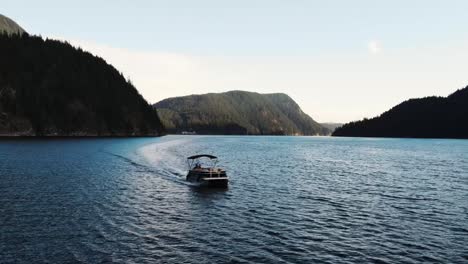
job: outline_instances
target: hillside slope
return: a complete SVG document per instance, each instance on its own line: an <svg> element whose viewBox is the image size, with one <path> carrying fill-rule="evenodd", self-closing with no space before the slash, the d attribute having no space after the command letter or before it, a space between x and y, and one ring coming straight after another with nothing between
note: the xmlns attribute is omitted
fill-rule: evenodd
<svg viewBox="0 0 468 264"><path fill-rule="evenodd" d="M9 18L0 14L0 33L13 34L20 34L25 33L25 30L22 28L15 22Z"/></svg>
<svg viewBox="0 0 468 264"><path fill-rule="evenodd" d="M5 136L17 135L34 136L148 136L161 135L164 130L157 114L132 85L113 67L100 58L76 48L66 43L52 40L47 40L26 34L20 35L0 34L0 135Z"/></svg>
<svg viewBox="0 0 468 264"><path fill-rule="evenodd" d="M425 138L468 138L468 87L459 90L447 97L430 97L408 100L394 107L390 110L375 118L349 123L335 130L333 134L335 136L368 137L402 137Z"/></svg>
<svg viewBox="0 0 468 264"><path fill-rule="evenodd" d="M328 134L329 130L323 127L303 112L297 104L288 96L284 94L263 94L241 91L232 91L227 93L195 95L171 98L158 102L153 106L157 109L163 123L170 133L178 133L185 131L194 131L200 134L280 135L323 135Z"/></svg>

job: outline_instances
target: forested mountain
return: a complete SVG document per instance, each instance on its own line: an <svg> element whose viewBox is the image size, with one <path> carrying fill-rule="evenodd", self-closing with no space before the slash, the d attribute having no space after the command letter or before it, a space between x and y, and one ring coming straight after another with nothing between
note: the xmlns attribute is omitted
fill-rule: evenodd
<svg viewBox="0 0 468 264"><path fill-rule="evenodd" d="M137 91L133 85L124 78L117 70L102 59L80 49L75 48L67 43L53 40L48 40L25 34L0 34L0 135L19 135L32 136L36 135L53 136L119 136L162 135L163 127L156 112Z"/></svg>
<svg viewBox="0 0 468 264"><path fill-rule="evenodd" d="M284 94L263 94L241 91L230 91L230 92L215 94L193 95L166 99L153 105L158 111L162 121L168 131L174 133L180 133L184 131L194 131L200 134L228 134L251 135L325 135L330 133L328 129L323 127L303 112L297 104L288 96Z"/></svg>
<svg viewBox="0 0 468 264"><path fill-rule="evenodd" d="M404 102L394 107L390 110L377 117L356 122L349 123L335 130L333 136L372 137L403 137L426 138L468 138L468 87L455 92L447 97L429 97L418 99L412 99Z"/></svg>
<svg viewBox="0 0 468 264"><path fill-rule="evenodd" d="M17 23L7 17L4 16L0 14L0 35L1 33L12 34L20 34L25 33L24 29L20 27Z"/></svg>

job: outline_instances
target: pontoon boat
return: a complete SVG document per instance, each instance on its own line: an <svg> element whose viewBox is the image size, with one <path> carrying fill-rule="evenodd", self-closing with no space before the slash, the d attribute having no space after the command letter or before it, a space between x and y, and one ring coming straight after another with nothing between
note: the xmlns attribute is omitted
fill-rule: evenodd
<svg viewBox="0 0 468 264"><path fill-rule="evenodd" d="M225 170L216 167L217 161L217 157L211 155L203 154L201 155L196 155L188 157L187 159L189 170L186 180L193 183L199 184L200 186L221 187L228 187L228 178ZM207 165L207 161L209 161Z"/></svg>

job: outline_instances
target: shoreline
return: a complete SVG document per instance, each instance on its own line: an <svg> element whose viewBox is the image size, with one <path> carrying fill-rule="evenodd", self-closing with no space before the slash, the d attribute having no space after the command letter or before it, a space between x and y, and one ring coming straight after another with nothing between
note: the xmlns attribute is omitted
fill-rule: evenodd
<svg viewBox="0 0 468 264"><path fill-rule="evenodd" d="M160 138L168 135L166 134L162 135L105 135L101 136L95 135L81 135L77 136L73 135L68 136L64 135L42 136L32 136L34 135L29 136L21 135L0 135L0 140L17 139L104 139L109 138L107 139L118 138Z"/></svg>

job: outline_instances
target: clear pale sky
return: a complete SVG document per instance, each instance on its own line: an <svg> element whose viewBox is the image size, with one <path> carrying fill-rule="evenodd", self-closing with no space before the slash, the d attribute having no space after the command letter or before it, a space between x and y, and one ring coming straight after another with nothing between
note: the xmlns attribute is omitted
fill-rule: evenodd
<svg viewBox="0 0 468 264"><path fill-rule="evenodd" d="M468 85L468 1L395 0L391 1L360 0L350 1L249 0L145 1L102 0L60 1L45 0L41 1L2 0L0 13L13 19L30 33L65 40L104 58L131 79L142 95L152 103L168 97L233 90L244 90L264 93L283 92L295 99L306 113L321 122L344 122L377 115L406 99L434 95L445 96Z"/></svg>

